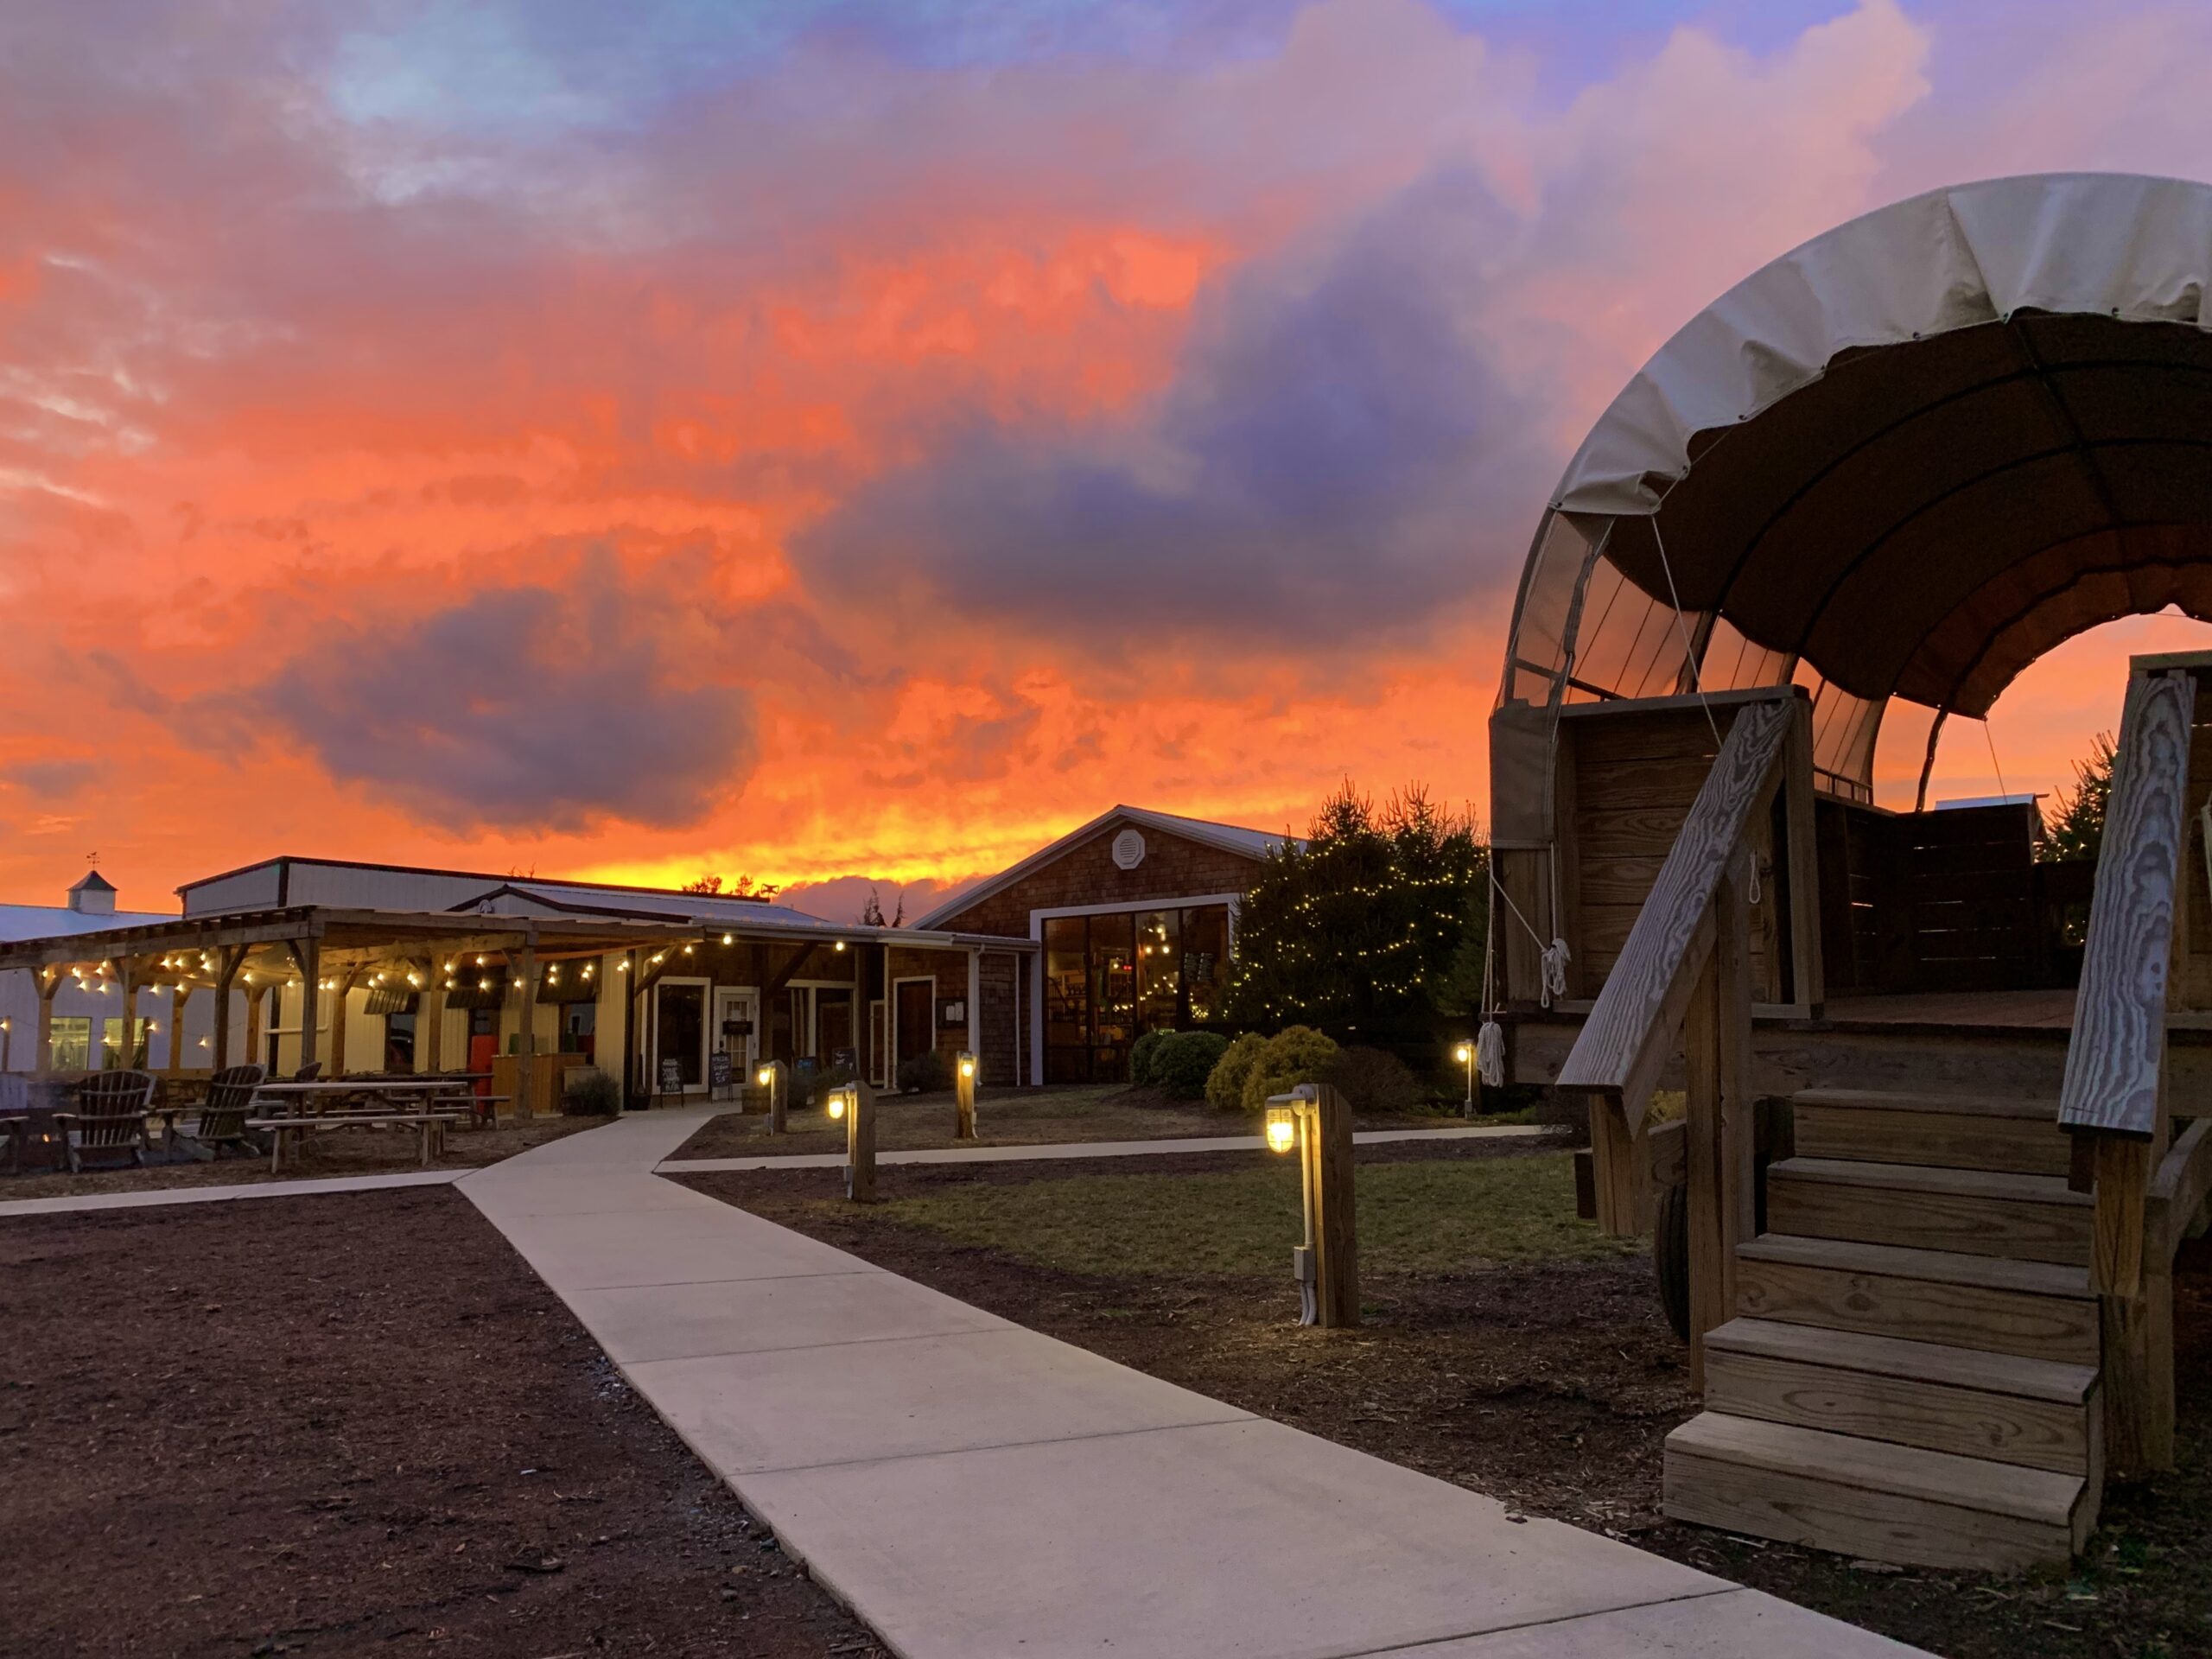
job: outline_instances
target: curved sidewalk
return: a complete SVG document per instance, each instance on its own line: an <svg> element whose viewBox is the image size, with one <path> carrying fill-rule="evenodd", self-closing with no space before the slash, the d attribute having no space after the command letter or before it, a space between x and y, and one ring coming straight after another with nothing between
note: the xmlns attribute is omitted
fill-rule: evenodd
<svg viewBox="0 0 2212 1659"><path fill-rule="evenodd" d="M1432 1659L1603 1659L1659 1653L1718 1659L1901 1659L1915 1650L1602 1537L1548 1520L1515 1520L1494 1500L1233 1408L1012 1324L652 1173L709 1113L645 1113L534 1148L457 1183L582 1321L636 1388L808 1569L906 1659L986 1659L1116 1654L1152 1659L1342 1659L1393 1653Z"/></svg>

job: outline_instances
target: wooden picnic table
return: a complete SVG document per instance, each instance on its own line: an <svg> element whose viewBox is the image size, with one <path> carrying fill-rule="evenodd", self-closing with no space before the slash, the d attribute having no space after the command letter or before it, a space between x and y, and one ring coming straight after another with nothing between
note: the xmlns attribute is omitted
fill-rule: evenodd
<svg viewBox="0 0 2212 1659"><path fill-rule="evenodd" d="M270 1135L271 1174L280 1173L287 1135L293 1138L296 1147L306 1132L354 1127L415 1127L421 1131L420 1163L427 1167L435 1153L442 1150L444 1128L459 1120L461 1114L451 1112L391 1112L371 1110L247 1119L245 1128Z"/></svg>
<svg viewBox="0 0 2212 1659"><path fill-rule="evenodd" d="M306 1108L319 1100L327 1102L333 1097L358 1095L394 1096L419 1096L426 1101L442 1096L466 1095L477 1077L472 1074L455 1077L427 1075L411 1077L321 1078L306 1081L282 1081L262 1084L256 1089L256 1099L270 1096L301 1102L300 1116L308 1116Z"/></svg>

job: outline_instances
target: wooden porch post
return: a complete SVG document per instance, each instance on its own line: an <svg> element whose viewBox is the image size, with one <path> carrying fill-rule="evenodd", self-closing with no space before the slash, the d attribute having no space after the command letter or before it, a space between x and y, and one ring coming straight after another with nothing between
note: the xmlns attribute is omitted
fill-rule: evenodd
<svg viewBox="0 0 2212 1659"><path fill-rule="evenodd" d="M59 968L49 965L36 976L39 1001L37 1019L36 1047L33 1068L34 1075L45 1076L52 1072L53 1040L52 1037L53 999L59 982Z"/></svg>
<svg viewBox="0 0 2212 1659"><path fill-rule="evenodd" d="M346 1061L347 1005L351 989L359 969L349 968L335 976L333 993L332 1034L327 1071L332 1077L344 1076Z"/></svg>
<svg viewBox="0 0 2212 1659"><path fill-rule="evenodd" d="M442 1071L443 1030L447 1009L447 996L442 978L437 978L418 998L417 1072L438 1073Z"/></svg>
<svg viewBox="0 0 2212 1659"><path fill-rule="evenodd" d="M317 1059L320 1005L319 937L309 933L291 947L301 974L302 995L297 1066L303 1071Z"/></svg>
<svg viewBox="0 0 2212 1659"><path fill-rule="evenodd" d="M130 1070L135 1058L135 1044L133 1039L134 1014L137 989L130 961L127 957L118 957L116 961L116 982L121 995L122 1014L113 1068L108 1067L103 1047L100 1069Z"/></svg>
<svg viewBox="0 0 2212 1659"><path fill-rule="evenodd" d="M230 1008L234 982L245 955L245 948L242 946L219 948L219 968L214 987L214 1004L212 1048L213 1071L219 1071L230 1065Z"/></svg>
<svg viewBox="0 0 2212 1659"><path fill-rule="evenodd" d="M537 985L537 940L534 925L526 931L517 962L521 993L518 1039L518 1122L526 1122L536 1115L535 1023Z"/></svg>
<svg viewBox="0 0 2212 1659"><path fill-rule="evenodd" d="M197 988L188 981L180 981L173 995L170 1013L168 1071L174 1077L183 1070L186 1055L186 1023L191 1000Z"/></svg>

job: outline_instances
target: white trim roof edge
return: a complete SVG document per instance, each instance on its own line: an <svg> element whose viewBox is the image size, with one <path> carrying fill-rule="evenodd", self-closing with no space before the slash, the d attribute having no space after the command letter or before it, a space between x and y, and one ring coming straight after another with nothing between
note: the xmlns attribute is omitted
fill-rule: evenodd
<svg viewBox="0 0 2212 1659"><path fill-rule="evenodd" d="M1286 836L1119 804L1052 842L996 874L935 906L914 923L915 929L928 929L947 915L956 915L1001 892L1119 818L1256 861L1284 844Z"/></svg>

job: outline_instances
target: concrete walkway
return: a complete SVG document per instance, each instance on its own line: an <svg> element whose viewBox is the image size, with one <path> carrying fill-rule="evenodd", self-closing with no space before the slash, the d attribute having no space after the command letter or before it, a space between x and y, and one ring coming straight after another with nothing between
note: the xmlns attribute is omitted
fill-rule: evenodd
<svg viewBox="0 0 2212 1659"><path fill-rule="evenodd" d="M589 1329L639 1390L808 1569L906 1659L1038 1659L1118 1654L1134 1659L1332 1659L1412 1652L1421 1659L1617 1659L1657 1653L1725 1659L1893 1659L1913 1650L1594 1535L1544 1520L1516 1521L1492 1499L1246 1414L1014 1325L652 1174L709 1113L644 1114L542 1146L466 1177L459 1185Z"/></svg>
<svg viewBox="0 0 2212 1659"><path fill-rule="evenodd" d="M1266 1143L1258 1135L1154 1139L1129 1141L1030 1143L878 1153L878 1166L1014 1161L1263 1150ZM665 1160L656 1166L657 1173L668 1175L750 1171L783 1167L800 1169L842 1166L843 1154L773 1156ZM1409 1141L1535 1137L1546 1132L1535 1126L1496 1125L1444 1128L1356 1132L1352 1140L1361 1145Z"/></svg>
<svg viewBox="0 0 2212 1659"><path fill-rule="evenodd" d="M460 1167L346 1177L334 1177L224 1185L210 1185L59 1196L0 1202L0 1217L144 1207L231 1200L346 1192L451 1184L474 1171Z"/></svg>

